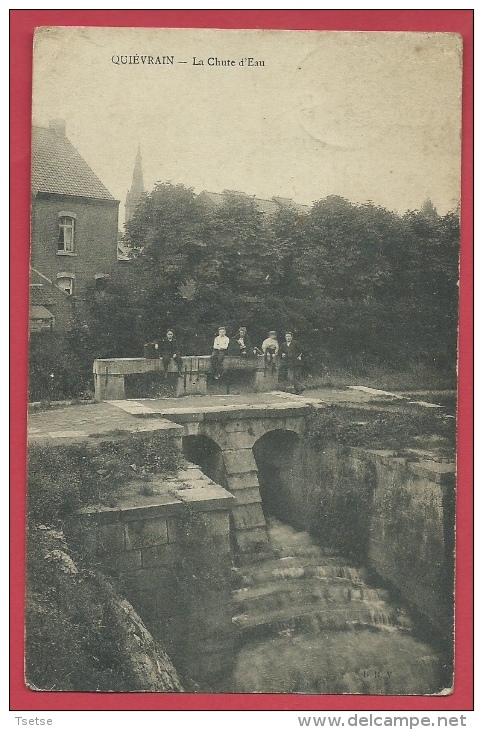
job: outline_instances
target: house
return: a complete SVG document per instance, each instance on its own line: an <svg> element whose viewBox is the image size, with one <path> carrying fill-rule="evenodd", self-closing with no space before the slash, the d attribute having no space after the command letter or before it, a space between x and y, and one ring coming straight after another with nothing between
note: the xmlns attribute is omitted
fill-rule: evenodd
<svg viewBox="0 0 483 730"><path fill-rule="evenodd" d="M55 120L47 127L34 126L32 136L31 279L31 329L37 331L45 325L39 323L46 320L46 312L37 308L41 307L52 315L50 328L62 330L78 310L89 287L101 288L117 268L117 242L119 201L114 198L68 139L64 121ZM50 308L55 307L55 314Z"/></svg>
<svg viewBox="0 0 483 730"><path fill-rule="evenodd" d="M30 308L29 325L30 333L38 333L58 331L66 331L70 326L76 314L76 300L53 282L31 266L30 273Z"/></svg>
<svg viewBox="0 0 483 730"><path fill-rule="evenodd" d="M275 215L281 210L286 209L304 215L308 215L310 211L310 207L305 205L299 204L289 198L277 197L273 197L270 199L263 199L252 196L240 191L225 190L221 193L216 193L207 191L203 191L198 195L200 200L215 210L221 207L226 201L229 196L237 196L252 201L255 205L258 211L268 216Z"/></svg>

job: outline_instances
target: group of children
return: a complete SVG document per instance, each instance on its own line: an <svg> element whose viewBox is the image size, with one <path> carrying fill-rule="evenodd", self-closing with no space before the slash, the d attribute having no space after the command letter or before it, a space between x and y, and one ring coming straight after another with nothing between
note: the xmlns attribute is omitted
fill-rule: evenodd
<svg viewBox="0 0 483 730"><path fill-rule="evenodd" d="M218 381L223 373L223 362L230 347L230 354L246 357L264 354L265 363L275 369L277 361L279 365L279 380L283 383L292 385L296 394L300 393L304 390L300 380L303 354L301 346L293 337L293 332L286 331L284 342L279 344L276 331L272 330L268 332L268 337L262 342L261 349L252 346L246 327L240 327L236 336L232 340L227 336L226 327L218 327L218 333L214 340L210 361L213 378ZM170 361L175 363L180 375L182 367L182 360L173 330L169 329L161 342L154 343L156 356L162 359L164 373L166 374Z"/></svg>

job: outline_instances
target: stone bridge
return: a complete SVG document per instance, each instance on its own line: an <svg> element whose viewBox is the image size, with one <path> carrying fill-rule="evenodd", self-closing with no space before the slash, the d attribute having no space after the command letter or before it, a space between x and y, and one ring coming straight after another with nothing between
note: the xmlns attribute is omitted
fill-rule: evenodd
<svg viewBox="0 0 483 730"><path fill-rule="evenodd" d="M287 433L300 437L304 434L306 415L314 408L323 408L324 404L316 399L296 398L285 393L270 393L250 404L248 397L186 398L181 401L172 399L159 399L139 401L126 400L108 401L110 405L128 414L138 417L167 419L183 427L182 445L184 453L188 460L195 463L216 483L228 490L236 500L231 506L232 525L238 557L252 559L258 555L263 556L269 548L258 475L259 469L255 459L254 446L270 433Z"/></svg>

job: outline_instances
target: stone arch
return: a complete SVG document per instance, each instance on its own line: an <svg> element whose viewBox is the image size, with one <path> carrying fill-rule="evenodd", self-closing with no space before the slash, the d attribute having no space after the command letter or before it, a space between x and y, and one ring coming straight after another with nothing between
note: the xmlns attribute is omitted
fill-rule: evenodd
<svg viewBox="0 0 483 730"><path fill-rule="evenodd" d="M300 481L300 436L295 430L276 428L267 430L253 445L253 453L257 467L260 493L261 494L263 511L266 518L274 517L297 528L299 522L298 511L297 489Z"/></svg>
<svg viewBox="0 0 483 730"><path fill-rule="evenodd" d="M190 461L198 465L203 473L219 485L226 488L227 484L227 477L224 463L222 450L215 440L204 434L199 435L185 435L182 439L183 455Z"/></svg>

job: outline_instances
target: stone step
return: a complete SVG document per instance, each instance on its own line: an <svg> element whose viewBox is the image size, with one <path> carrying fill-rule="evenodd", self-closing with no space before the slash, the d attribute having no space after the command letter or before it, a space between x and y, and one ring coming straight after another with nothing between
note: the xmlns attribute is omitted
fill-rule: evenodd
<svg viewBox="0 0 483 730"><path fill-rule="evenodd" d="M311 544L306 545L302 544L296 544L279 547L275 546L270 536L270 541L275 554L281 558L290 557L307 557L312 556L317 557L320 559L324 559L332 556L327 556L318 546Z"/></svg>
<svg viewBox="0 0 483 730"><path fill-rule="evenodd" d="M331 607L329 604L315 605L296 605L259 613L239 614L233 617L232 621L239 631L240 638L243 642L252 641L264 637L278 635L318 634L327 631L338 631L359 630L368 628L374 631L387 630L398 631L398 616L382 601L371 604L360 601L346 605L334 603Z"/></svg>
<svg viewBox="0 0 483 730"><path fill-rule="evenodd" d="M247 564L242 568L234 569L235 584L242 587L264 584L276 581L283 581L287 579L302 578L334 579L351 583L355 585L362 585L367 577L365 571L348 566L344 559L333 557L322 557L317 555L299 556L280 558L273 558L252 566Z"/></svg>
<svg viewBox="0 0 483 730"><path fill-rule="evenodd" d="M269 583L261 586L240 588L234 592L233 597L236 612L246 614L261 612L276 611L284 607L293 606L297 604L307 606L316 604L327 605L339 604L343 606L356 603L366 602L372 605L387 600L387 591L357 586L347 581L334 580L330 581L313 578L303 578Z"/></svg>

